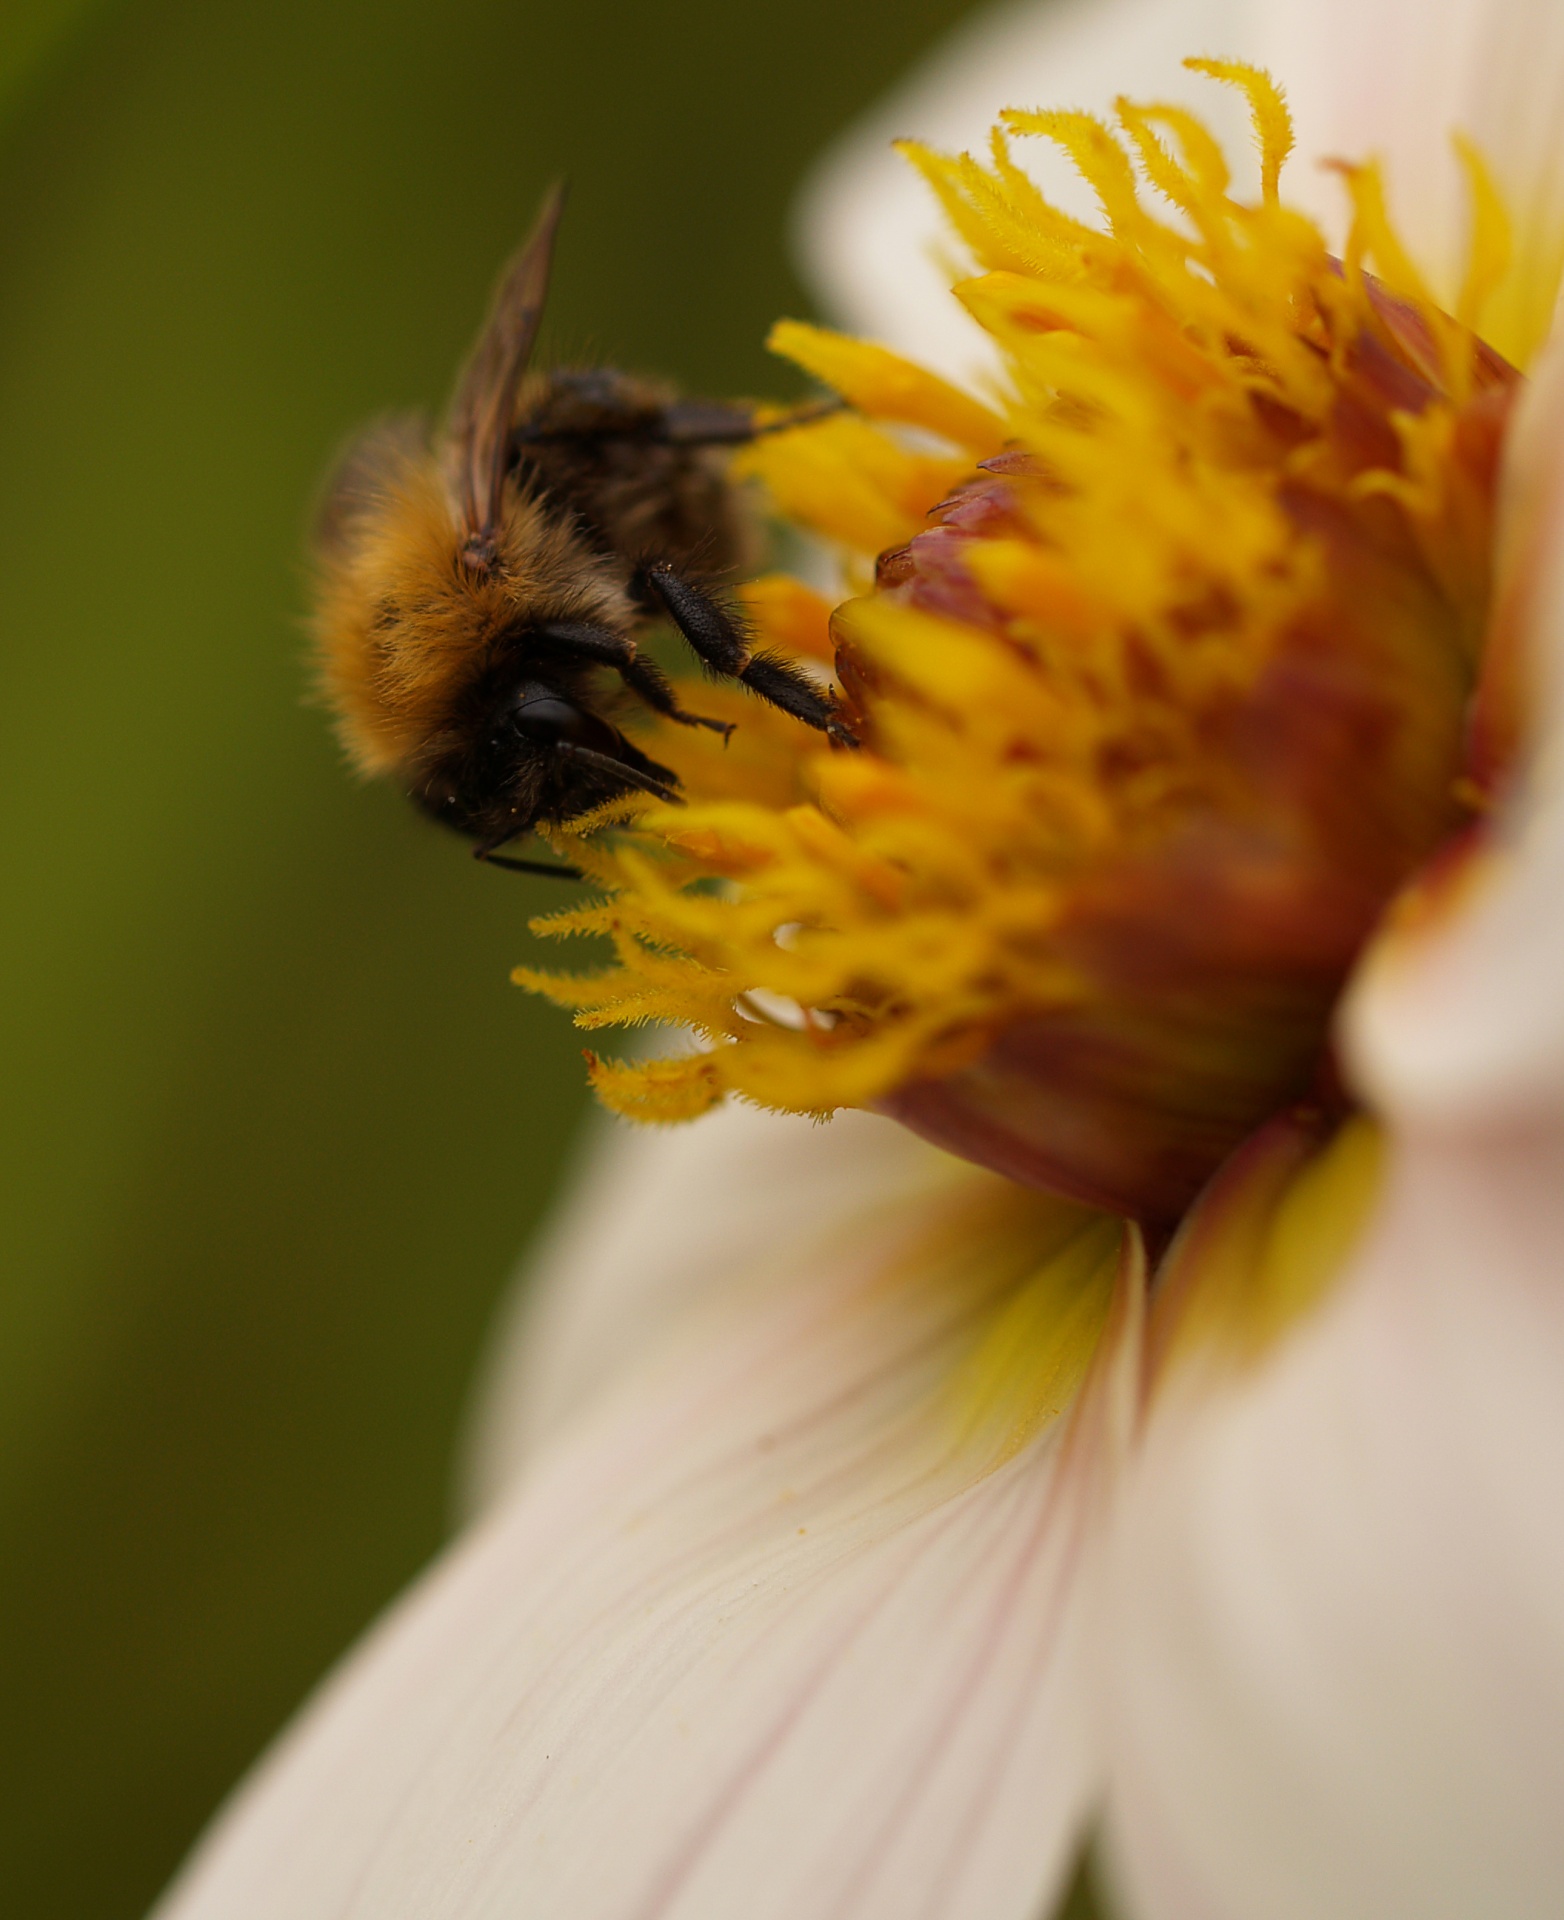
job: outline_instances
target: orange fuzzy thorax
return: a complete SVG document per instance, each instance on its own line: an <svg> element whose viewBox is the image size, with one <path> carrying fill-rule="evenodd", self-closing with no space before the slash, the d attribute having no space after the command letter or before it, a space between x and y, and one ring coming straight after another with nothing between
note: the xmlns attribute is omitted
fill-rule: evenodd
<svg viewBox="0 0 1564 1920"><path fill-rule="evenodd" d="M409 433L397 444L373 441L362 451L363 485L346 487L347 498L319 543L312 629L320 690L337 719L338 733L354 766L367 776L392 775L408 781L449 747L449 731L461 692L480 679L518 627L544 606L551 617L622 627L632 619L621 572L584 542L568 517L549 511L546 502L515 487L508 489L492 567L478 573L461 565L460 510L454 490L433 454Z"/></svg>

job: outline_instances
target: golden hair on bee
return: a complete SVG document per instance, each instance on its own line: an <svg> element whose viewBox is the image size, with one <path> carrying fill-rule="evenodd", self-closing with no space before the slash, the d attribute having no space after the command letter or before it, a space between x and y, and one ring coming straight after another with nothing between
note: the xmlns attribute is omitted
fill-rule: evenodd
<svg viewBox="0 0 1564 1920"><path fill-rule="evenodd" d="M368 429L340 463L318 524L312 626L319 682L350 760L363 774L398 778L422 807L470 838L483 858L539 823L561 822L634 788L676 798L677 778L634 746L611 717L634 700L680 724L720 727L681 708L670 683L637 644L646 625L669 619L706 665L837 740L850 741L829 693L788 661L754 651L717 585L753 558L754 533L746 501L726 476L726 453L760 431L747 408L682 399L668 386L606 369L529 373L563 199L555 188L500 285L442 431L432 439L418 420L396 418Z"/></svg>

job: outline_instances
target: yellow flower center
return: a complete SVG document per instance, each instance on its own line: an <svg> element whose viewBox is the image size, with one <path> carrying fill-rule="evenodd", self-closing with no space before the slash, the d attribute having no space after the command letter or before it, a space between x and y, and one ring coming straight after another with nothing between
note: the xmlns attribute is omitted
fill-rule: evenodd
<svg viewBox="0 0 1564 1920"><path fill-rule="evenodd" d="M744 458L783 513L844 549L861 591L835 610L798 583L772 577L745 595L761 641L796 658L833 660L860 749L826 749L783 717L724 690L702 698L740 723L730 747L664 725L650 750L680 774L687 807L623 803L562 836L608 897L536 924L539 932L607 935L616 964L586 977L519 973L593 1027L655 1020L693 1027L706 1048L671 1060L593 1064L598 1093L616 1110L655 1120L689 1117L731 1090L769 1107L810 1112L873 1104L1004 1172L1148 1219L1173 1218L1223 1155L1268 1114L1328 1080L1327 1024L1343 978L1389 898L1481 801L1465 735L1488 612L1495 470L1517 375L1473 330L1507 268L1505 217L1475 155L1465 150L1475 216L1466 283L1452 315L1437 306L1396 240L1374 167L1343 168L1355 216L1344 260L1278 192L1292 133L1280 93L1262 73L1229 64L1190 62L1248 93L1261 158L1259 199L1237 199L1218 143L1186 110L1119 102L1117 129L1081 113L1006 113L986 162L910 149L981 271L955 291L997 347L1004 373L981 400L877 347L785 322L773 344L840 392L854 410L761 440ZM1055 210L1011 157L1009 135L1041 136L1064 146L1101 201L1101 231Z"/></svg>

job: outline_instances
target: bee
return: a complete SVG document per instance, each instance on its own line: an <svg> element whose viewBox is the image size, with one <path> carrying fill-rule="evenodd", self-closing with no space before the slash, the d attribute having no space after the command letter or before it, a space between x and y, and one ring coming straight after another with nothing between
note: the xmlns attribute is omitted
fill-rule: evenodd
<svg viewBox="0 0 1564 1920"><path fill-rule="evenodd" d="M667 678L639 644L649 623L670 620L704 665L841 744L855 744L830 692L790 662L757 649L711 583L753 562L754 516L725 469L728 453L764 429L744 407L680 398L670 387L611 369L530 371L564 196L557 186L547 195L533 231L506 269L441 431L432 439L417 419L391 419L371 428L350 448L329 485L317 528L313 631L320 681L350 759L364 774L396 777L425 812L473 841L474 856L517 869L579 877L571 867L502 857L498 851L537 826L563 823L632 790L678 800L678 777L635 745L611 716L636 702L675 723L729 733L729 726L685 710Z"/></svg>

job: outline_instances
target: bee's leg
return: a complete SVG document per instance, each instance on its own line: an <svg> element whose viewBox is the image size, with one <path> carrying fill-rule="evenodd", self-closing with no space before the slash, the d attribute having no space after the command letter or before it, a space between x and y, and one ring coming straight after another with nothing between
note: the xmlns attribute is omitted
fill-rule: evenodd
<svg viewBox="0 0 1564 1920"><path fill-rule="evenodd" d="M846 403L834 396L802 404L767 421L758 421L753 409L720 402L675 399L662 409L654 437L667 446L741 446L761 437L809 425L845 410Z"/></svg>
<svg viewBox="0 0 1564 1920"><path fill-rule="evenodd" d="M775 655L753 652L745 636L718 604L664 563L656 563L644 569L644 583L700 658L714 671L736 679L776 707L846 745L858 744L839 717L832 697L800 669Z"/></svg>
<svg viewBox="0 0 1564 1920"><path fill-rule="evenodd" d="M613 628L588 622L552 621L535 629L538 638L561 650L591 661L618 667L635 657L634 642Z"/></svg>
<svg viewBox="0 0 1564 1920"><path fill-rule="evenodd" d="M630 660L617 664L623 682L653 709L666 717L686 726L702 727L721 734L725 740L731 735L734 725L685 711L678 703L672 686L655 663L636 654Z"/></svg>
<svg viewBox="0 0 1564 1920"><path fill-rule="evenodd" d="M612 629L584 623L553 622L538 629L539 636L586 659L614 667L628 687L657 712L681 724L706 728L729 737L733 725L687 712L679 705L673 688L655 663L639 655L632 640Z"/></svg>
<svg viewBox="0 0 1564 1920"><path fill-rule="evenodd" d="M620 417L610 416L590 425L552 428L521 423L511 431L515 447L556 444L599 445L620 439L666 446L696 448L741 446L768 435L809 425L848 409L845 400L830 396L807 402L765 421L758 420L754 408L717 401L682 399L669 402L650 419L639 412Z"/></svg>

